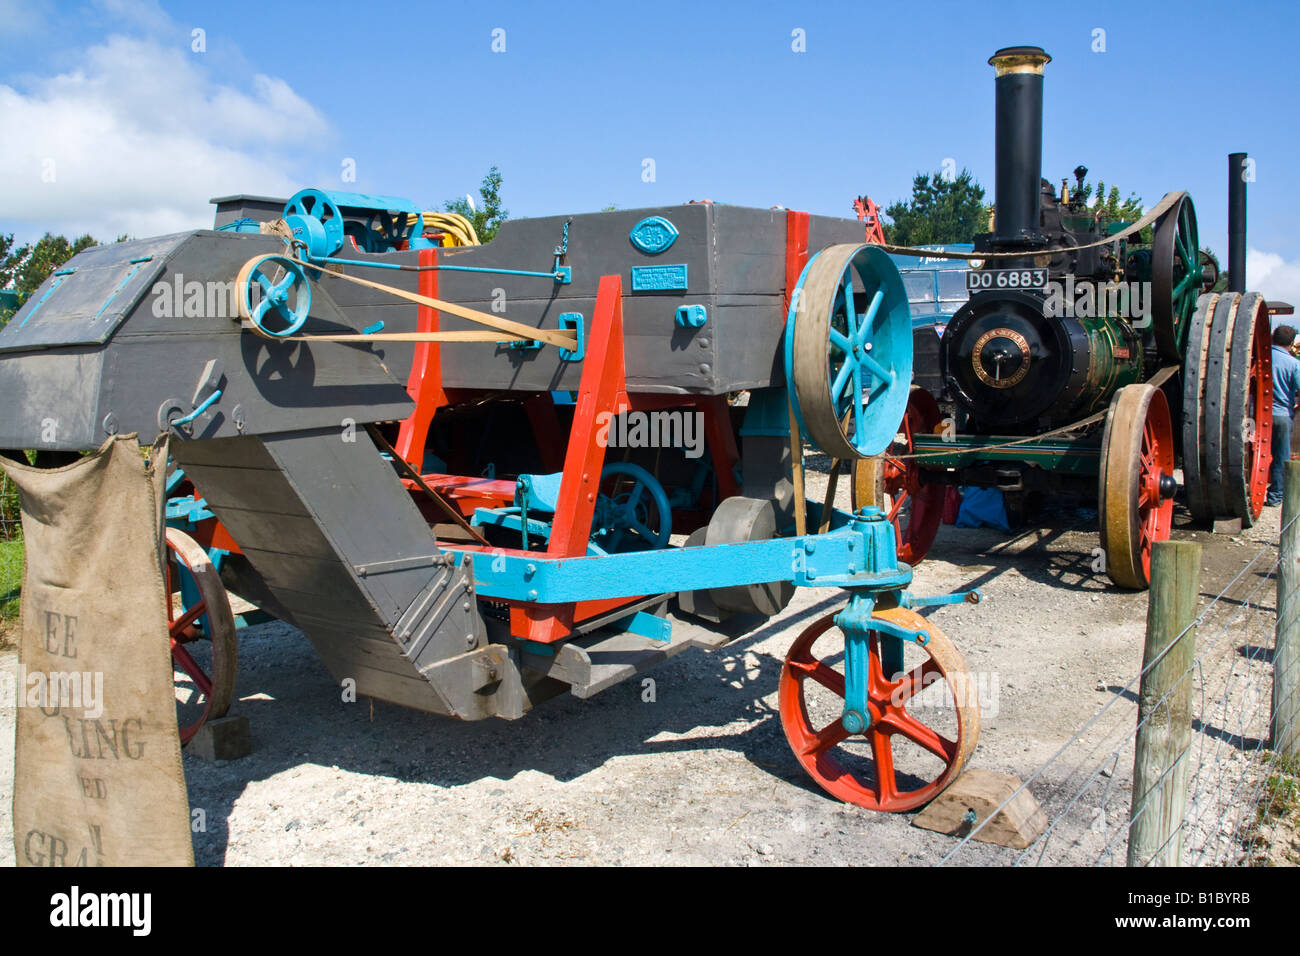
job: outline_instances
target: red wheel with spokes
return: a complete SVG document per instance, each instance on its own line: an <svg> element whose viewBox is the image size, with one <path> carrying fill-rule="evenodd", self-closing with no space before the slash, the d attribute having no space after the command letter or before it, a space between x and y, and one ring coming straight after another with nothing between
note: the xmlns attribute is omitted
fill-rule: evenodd
<svg viewBox="0 0 1300 956"><path fill-rule="evenodd" d="M1144 383L1122 387L1112 399L1103 436L1099 485L1099 512L1101 539L1108 575L1118 586L1142 590L1149 586L1152 543L1169 538L1172 527L1173 499L1177 486L1174 476L1173 428L1168 403L1162 390Z"/></svg>
<svg viewBox="0 0 1300 956"><path fill-rule="evenodd" d="M897 560L915 565L924 558L936 538L941 522L946 486L940 483L922 483L922 471L917 460L908 456L914 452L914 434L931 434L942 421L942 415L932 395L923 388L913 386L897 439L882 456L855 461L853 492L854 511L864 506L881 507L897 531Z"/></svg>
<svg viewBox="0 0 1300 956"><path fill-rule="evenodd" d="M930 637L923 647L912 642L905 645L902 671L893 675L884 674L880 631L869 632L868 701L871 723L862 733L851 734L843 727L844 689L843 657L844 639L831 614L809 626L794 642L784 664L779 685L779 708L784 731L798 761L821 787L840 800L873 810L900 812L914 809L932 800L962 771L975 748L979 730L979 711L976 690L962 655L935 625L908 608L877 609L872 618L884 619L910 630L925 629Z"/></svg>
<svg viewBox="0 0 1300 956"><path fill-rule="evenodd" d="M174 527L166 530L167 555L166 582L169 637L176 687L178 728L182 744L188 743L207 719L225 716L233 700L237 667L237 640L234 620L226 590L206 551L188 535Z"/></svg>

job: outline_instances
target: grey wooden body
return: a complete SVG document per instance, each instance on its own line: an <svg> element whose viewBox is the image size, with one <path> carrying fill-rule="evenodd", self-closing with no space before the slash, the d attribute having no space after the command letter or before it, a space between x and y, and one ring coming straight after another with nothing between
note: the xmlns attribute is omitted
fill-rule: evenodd
<svg viewBox="0 0 1300 956"><path fill-rule="evenodd" d="M561 312L581 312L589 328L600 278L614 273L622 278L625 362L629 390L658 393L717 394L784 384L781 344L785 323L786 211L713 204L685 205L506 221L493 241L483 246L438 249L440 265L549 272L566 220L570 220L566 262L572 269L572 283L562 285L548 279L439 270L438 297L536 327L555 328ZM444 386L521 391L577 389L582 365L561 360L556 349L518 350L487 343L470 343L442 350L442 373ZM388 330L412 330L416 311L378 293L325 276L322 284L341 305L367 307L367 316L386 320ZM810 216L809 248L814 251L832 243L863 241L863 226L854 220ZM666 218L680 233L671 246L656 255L643 252L628 238L636 224L649 216ZM260 197L231 197L218 201L217 226L242 218L276 219L279 201ZM634 288L633 269L685 265L688 288L678 291L639 291ZM415 291L415 274L344 267L362 277ZM703 304L708 318L699 329L676 324L678 307ZM347 245L338 257L416 263L415 253L371 257ZM411 347L392 347L390 366L401 378L409 367ZM441 329L480 328L465 320L442 315Z"/></svg>
<svg viewBox="0 0 1300 956"><path fill-rule="evenodd" d="M0 334L0 448L92 449L111 434L138 432L146 442L219 388L221 396L189 424L173 428L172 454L194 481L282 612L306 632L338 680L353 679L358 693L461 718L518 717L535 701L559 692L593 693L613 678L596 666L603 641L615 642L625 677L698 639L684 635L666 648L628 634L587 634L542 671L525 668L519 649L491 638L475 597L472 566L452 562L362 424L405 419L414 408L405 390L414 346L380 342L267 341L239 325L232 297L234 276L251 256L283 253L283 240L270 235L200 230L88 249L47 281ZM555 328L560 312L580 312L589 330L600 276L623 276L624 350L629 391L707 396L783 384L781 345L784 323L786 212L714 205L684 206L572 216L566 259L574 281L440 271L439 297L497 314L539 328ZM577 389L584 363L563 361L555 348L528 350L477 342L442 347L442 382L445 387L525 392ZM359 331L382 319L386 331L414 331L418 307L321 271L313 277L312 308L304 333ZM440 264L550 272L566 217L510 221L488 246L437 250ZM653 214L670 219L681 234L667 251L648 256L627 239L634 224ZM631 269L659 264L686 265L686 289L638 292ZM265 220L278 216L279 201L238 197L218 204L217 225L245 216ZM857 222L814 217L809 248L862 238ZM418 274L347 266L346 272L415 292ZM703 305L708 319L700 328L680 326L674 316L682 305ZM418 252L372 256L348 248L341 257L416 264ZM443 315L442 329L471 328L470 323Z"/></svg>

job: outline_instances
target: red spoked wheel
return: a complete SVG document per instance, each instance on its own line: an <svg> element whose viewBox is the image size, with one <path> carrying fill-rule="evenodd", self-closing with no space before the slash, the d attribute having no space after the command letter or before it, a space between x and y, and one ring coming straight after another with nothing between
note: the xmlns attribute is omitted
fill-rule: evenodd
<svg viewBox="0 0 1300 956"><path fill-rule="evenodd" d="M1168 403L1161 389L1144 383L1122 387L1112 399L1103 436L1099 488L1099 516L1102 548L1106 557L1106 570L1115 585L1141 590L1149 586L1152 543L1169 538L1172 527L1173 497L1178 487L1174 478L1173 428Z"/></svg>
<svg viewBox="0 0 1300 956"><path fill-rule="evenodd" d="M882 618L910 630L925 629L930 635L926 645L906 644L901 672L887 676L882 660L880 631L869 631L868 708L872 722L863 733L851 734L840 723L844 708L843 635L830 614L811 625L794 642L784 664L779 685L779 708L784 731L798 761L821 787L840 800L874 810L901 813L927 804L961 773L975 748L979 731L979 710L976 690L964 658L939 629L911 609L877 609L872 618Z"/></svg>
<svg viewBox="0 0 1300 956"><path fill-rule="evenodd" d="M944 419L930 391L914 386L910 392L906 412L895 441L883 455L855 461L853 489L853 507L855 511L864 506L880 507L894 525L897 539L897 559L914 566L924 558L934 541L941 523L946 486L940 483L922 483L922 470L917 459L907 457L915 452L914 434L932 434Z"/></svg>
<svg viewBox="0 0 1300 956"><path fill-rule="evenodd" d="M234 620L226 590L206 551L188 535L174 527L166 530L167 555L166 583L169 638L176 687L178 728L182 744L188 743L208 719L225 716L233 700L237 667L237 640Z"/></svg>

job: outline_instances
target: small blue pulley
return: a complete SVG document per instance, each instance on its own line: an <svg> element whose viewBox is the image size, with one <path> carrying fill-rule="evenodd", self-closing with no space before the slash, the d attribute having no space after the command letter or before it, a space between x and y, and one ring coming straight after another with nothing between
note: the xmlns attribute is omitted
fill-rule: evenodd
<svg viewBox="0 0 1300 956"><path fill-rule="evenodd" d="M241 269L236 280L236 293L240 318L251 323L259 334L272 338L284 338L292 335L302 327L310 313L311 297L310 283L303 267L291 259L277 255L262 255L249 260Z"/></svg>

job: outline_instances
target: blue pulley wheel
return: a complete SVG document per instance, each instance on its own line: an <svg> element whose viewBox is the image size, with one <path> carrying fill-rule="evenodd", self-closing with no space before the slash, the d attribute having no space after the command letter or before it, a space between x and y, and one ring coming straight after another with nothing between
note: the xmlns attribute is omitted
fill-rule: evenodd
<svg viewBox="0 0 1300 956"><path fill-rule="evenodd" d="M327 192L312 187L298 191L286 204L282 215L297 240L304 244L308 257L321 258L334 255L344 244L344 219L338 206Z"/></svg>
<svg viewBox="0 0 1300 956"><path fill-rule="evenodd" d="M321 221L312 216L303 214L290 214L282 218L293 237L294 242L301 245L301 254L309 259L328 257L331 253L325 227Z"/></svg>
<svg viewBox="0 0 1300 956"><path fill-rule="evenodd" d="M882 453L895 439L906 408L912 375L912 342L910 312L901 276L887 254L873 245L843 244L828 246L809 259L792 294L785 336L785 371L799 428L824 452L838 459L865 458Z"/></svg>
<svg viewBox="0 0 1300 956"><path fill-rule="evenodd" d="M283 338L292 335L302 327L309 314L311 302L310 283L303 267L285 256L265 255L251 258L241 269L236 279L236 294L240 317L251 323L260 334L274 338Z"/></svg>

